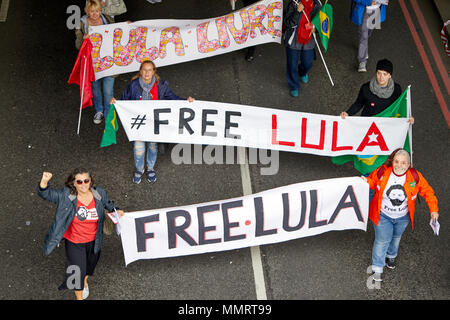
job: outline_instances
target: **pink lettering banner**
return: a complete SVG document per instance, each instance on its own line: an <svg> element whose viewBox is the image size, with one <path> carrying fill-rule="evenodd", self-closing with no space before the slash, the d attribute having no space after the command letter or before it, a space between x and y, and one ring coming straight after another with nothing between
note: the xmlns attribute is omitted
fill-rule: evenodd
<svg viewBox="0 0 450 320"><path fill-rule="evenodd" d="M107 76L137 71L144 60L151 60L159 67L213 56L230 52L251 46L272 42L281 43L283 2L279 0L261 0L245 8L220 17L203 20L144 20L131 23L119 23L89 27L89 34L93 47L92 56L95 75L97 79Z"/></svg>

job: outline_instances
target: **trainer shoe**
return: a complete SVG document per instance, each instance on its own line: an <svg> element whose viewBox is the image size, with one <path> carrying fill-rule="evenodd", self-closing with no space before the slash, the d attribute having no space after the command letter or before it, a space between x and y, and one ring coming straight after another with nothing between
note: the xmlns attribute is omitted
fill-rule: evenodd
<svg viewBox="0 0 450 320"><path fill-rule="evenodd" d="M377 282L381 282L382 280L381 273L374 272L372 275L373 280Z"/></svg>
<svg viewBox="0 0 450 320"><path fill-rule="evenodd" d="M156 182L157 178L156 179L156 174L154 170L149 170L147 173L147 180L149 183L153 183Z"/></svg>
<svg viewBox="0 0 450 320"><path fill-rule="evenodd" d="M86 285L83 290L82 295L82 299L84 300L88 298L89 294L89 290L88 285Z"/></svg>
<svg viewBox="0 0 450 320"><path fill-rule="evenodd" d="M141 181L143 173L136 171L133 176L133 183L135 184L139 184Z"/></svg>
<svg viewBox="0 0 450 320"><path fill-rule="evenodd" d="M290 93L291 96L294 97L298 97L299 93L298 90L291 90Z"/></svg>
<svg viewBox="0 0 450 320"><path fill-rule="evenodd" d="M358 72L367 72L366 65L366 61L362 61L364 62L360 62L358 68Z"/></svg>
<svg viewBox="0 0 450 320"><path fill-rule="evenodd" d="M301 82L306 83L304 84L308 83L309 79L307 73L305 76L301 76L300 78Z"/></svg>
<svg viewBox="0 0 450 320"><path fill-rule="evenodd" d="M386 261L386 266L391 269L395 269L396 265L395 258L386 258L385 263Z"/></svg>
<svg viewBox="0 0 450 320"><path fill-rule="evenodd" d="M101 112L97 112L94 116L93 122L95 123L93 124L100 124L102 121L103 117L103 113Z"/></svg>

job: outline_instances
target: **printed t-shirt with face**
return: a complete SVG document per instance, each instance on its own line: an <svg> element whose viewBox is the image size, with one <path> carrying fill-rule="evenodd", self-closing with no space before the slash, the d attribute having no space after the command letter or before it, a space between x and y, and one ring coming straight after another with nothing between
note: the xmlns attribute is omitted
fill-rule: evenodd
<svg viewBox="0 0 450 320"><path fill-rule="evenodd" d="M87 206L82 203L77 199L77 207L75 216L71 224L63 237L74 243L85 243L90 242L95 240L97 230L98 222L98 214L95 206L95 202L94 197L91 202Z"/></svg>
<svg viewBox="0 0 450 320"><path fill-rule="evenodd" d="M404 189L404 185L406 180L406 173L398 177L394 172L392 172L383 193L382 201L381 210L384 214L394 219L396 219L405 216L408 212L408 208L407 197Z"/></svg>

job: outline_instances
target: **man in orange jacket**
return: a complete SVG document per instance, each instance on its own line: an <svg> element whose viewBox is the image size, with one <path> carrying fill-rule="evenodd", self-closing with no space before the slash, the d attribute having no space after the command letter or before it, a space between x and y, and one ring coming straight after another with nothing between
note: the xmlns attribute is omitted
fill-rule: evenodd
<svg viewBox="0 0 450 320"><path fill-rule="evenodd" d="M437 199L433 190L421 173L410 167L410 155L406 150L398 149L391 154L386 163L378 169L372 172L367 178L363 177L369 184L370 189L375 189L375 194L370 204L369 215L369 219L374 223L375 235L375 239L372 254L372 263L373 279L376 281L382 281L381 276L385 265L389 268L394 269L396 265L395 261L402 235L410 220L413 228L413 223L415 207L415 201L418 194L424 198L430 210L433 221L437 221L439 217Z"/></svg>

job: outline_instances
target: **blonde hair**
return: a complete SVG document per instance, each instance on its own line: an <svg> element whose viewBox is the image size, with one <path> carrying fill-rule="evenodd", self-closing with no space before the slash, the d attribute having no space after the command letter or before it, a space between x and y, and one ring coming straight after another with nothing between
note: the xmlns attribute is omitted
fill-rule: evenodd
<svg viewBox="0 0 450 320"><path fill-rule="evenodd" d="M156 83L159 83L160 79L159 75L157 73L156 74L157 70L156 66L154 62L150 60L144 60L141 64L139 70L139 72L131 78L131 82L132 81L140 77L140 74L142 69L145 64L150 63L152 66L155 72L154 75L156 80Z"/></svg>
<svg viewBox="0 0 450 320"><path fill-rule="evenodd" d="M97 9L101 11L102 9L101 2L100 4L99 0L88 0L84 9L86 14L88 14L88 11L91 9Z"/></svg>

